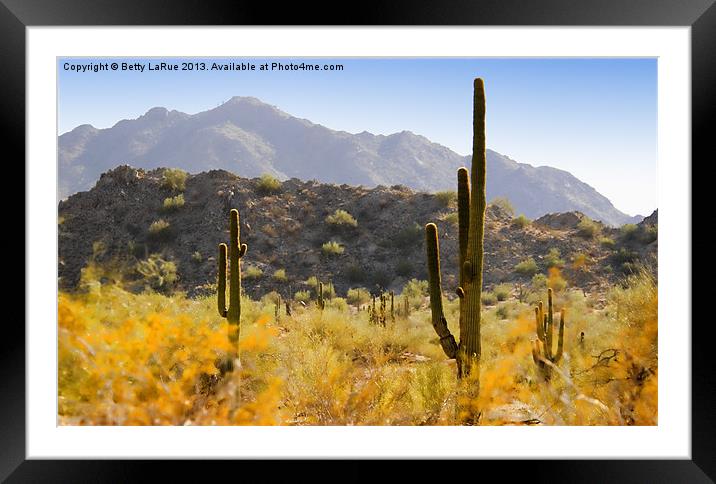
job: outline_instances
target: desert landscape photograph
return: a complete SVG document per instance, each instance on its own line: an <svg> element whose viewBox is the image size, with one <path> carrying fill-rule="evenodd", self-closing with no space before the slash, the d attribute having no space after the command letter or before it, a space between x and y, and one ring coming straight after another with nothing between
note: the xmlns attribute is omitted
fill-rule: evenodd
<svg viewBox="0 0 716 484"><path fill-rule="evenodd" d="M344 58L58 58L57 239L58 243L57 424L63 426L195 425L373 426L658 426L658 343L657 60L645 58Z"/></svg>

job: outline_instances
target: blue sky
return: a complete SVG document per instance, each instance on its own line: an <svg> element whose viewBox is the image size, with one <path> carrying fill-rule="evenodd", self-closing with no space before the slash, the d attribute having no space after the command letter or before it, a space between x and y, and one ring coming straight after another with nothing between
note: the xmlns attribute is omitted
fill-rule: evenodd
<svg viewBox="0 0 716 484"><path fill-rule="evenodd" d="M657 59L481 59L447 58L313 59L287 58L193 59L63 58L58 60L59 86L58 126L60 135L83 123L106 129L122 119L134 119L156 105L192 114L215 107L233 96L254 96L288 113L339 130L385 134L409 130L466 155L471 148L472 78L481 77L485 80L487 99L487 146L520 162L563 168L594 187L625 213L648 215L657 207L656 163L657 155ZM74 72L63 69L65 62L84 64L103 62L151 62L248 62L258 65L275 61L343 64L343 71L145 71Z"/></svg>

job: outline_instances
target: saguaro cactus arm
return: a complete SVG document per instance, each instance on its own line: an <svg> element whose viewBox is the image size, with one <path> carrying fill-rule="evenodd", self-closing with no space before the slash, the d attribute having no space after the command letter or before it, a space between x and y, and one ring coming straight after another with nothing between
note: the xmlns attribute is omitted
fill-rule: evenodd
<svg viewBox="0 0 716 484"><path fill-rule="evenodd" d="M563 308L560 313L560 324L558 336L558 344L557 351L552 361L556 364L560 361L563 355L564 341L565 312L565 309Z"/></svg>
<svg viewBox="0 0 716 484"><path fill-rule="evenodd" d="M239 324L241 309L240 292L241 284L240 261L241 255L247 252L246 244L240 244L240 232L239 213L237 209L232 209L230 213L230 238L229 253L230 259L229 264L230 272L229 305L227 317L228 321L233 324Z"/></svg>
<svg viewBox="0 0 716 484"><path fill-rule="evenodd" d="M440 339L440 343L446 355L450 358L456 358L458 347L455 339L450 332L443 312L441 278L440 272L439 245L436 224L430 223L426 225L426 241L428 268L429 284L429 293L431 309L431 322L436 332Z"/></svg>
<svg viewBox="0 0 716 484"><path fill-rule="evenodd" d="M466 257L467 252L470 217L470 188L469 173L467 169L463 167L458 170L458 204L459 238L459 268L463 267ZM463 272L460 270L460 276L459 283L461 288L463 283Z"/></svg>
<svg viewBox="0 0 716 484"><path fill-rule="evenodd" d="M228 311L226 305L226 287L227 265L227 248L226 244L222 243L219 246L219 258L218 267L219 271L218 278L218 284L217 303L219 315L222 317L226 317Z"/></svg>

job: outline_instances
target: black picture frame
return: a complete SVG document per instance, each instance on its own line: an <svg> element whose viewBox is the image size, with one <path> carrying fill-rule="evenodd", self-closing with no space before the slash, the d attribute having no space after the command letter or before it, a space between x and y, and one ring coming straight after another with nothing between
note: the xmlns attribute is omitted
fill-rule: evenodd
<svg viewBox="0 0 716 484"><path fill-rule="evenodd" d="M10 148L15 160L25 159L25 28L31 26L192 25L464 25L623 26L691 26L692 108L692 165L683 169L692 169L713 158L710 126L716 105L716 7L713 0L509 0L434 2L395 0L385 4L366 2L359 4L289 3L280 7L268 2L177 0L172 1L128 0L0 0L0 86L1 125L6 151ZM692 325L692 460L607 460L534 462L529 461L510 463L510 478L522 470L532 481L607 482L712 482L716 477L716 462L714 448L716 398L709 321L692 318L695 324L691 321L670 321L669 324ZM25 333L16 309L6 308L0 347L0 479L10 482L38 482L131 481L149 479L145 465L123 461L70 461L26 460L25 413ZM290 471L294 477L310 472L311 478L330 478L337 468L343 477L335 480L370 480L376 475L359 462L337 463L319 474L302 463L291 462ZM167 467L184 477L218 475L218 463L191 466L172 461ZM692 221L715 219L708 211L707 190L699 191L694 188ZM507 476L504 462L467 463L484 477L491 470ZM430 463L413 462L408 466L401 466L402 480L420 476ZM235 476L257 465L220 463ZM705 287L693 285L694 301L707 297ZM25 280L25 303L30 305L32 281ZM700 248L698 243L692 243L692 253ZM29 183L23 170L17 175Z"/></svg>

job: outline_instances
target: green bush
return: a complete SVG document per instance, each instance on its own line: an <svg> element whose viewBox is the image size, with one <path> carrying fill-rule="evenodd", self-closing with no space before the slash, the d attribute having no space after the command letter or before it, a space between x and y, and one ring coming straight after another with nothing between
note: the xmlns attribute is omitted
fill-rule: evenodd
<svg viewBox="0 0 716 484"><path fill-rule="evenodd" d="M577 234L581 237L586 239L590 239L596 236L599 232L599 225L594 221L586 217L578 223L577 228Z"/></svg>
<svg viewBox="0 0 716 484"><path fill-rule="evenodd" d="M186 181L188 177L188 173L183 170L177 169L168 168L163 171L161 185L163 187L171 190L180 192L185 190L186 186Z"/></svg>
<svg viewBox="0 0 716 484"><path fill-rule="evenodd" d="M563 259L561 259L561 255L559 249L555 247L550 249L546 257L546 264L548 268L554 267L559 268L563 267L565 263Z"/></svg>
<svg viewBox="0 0 716 484"><path fill-rule="evenodd" d="M536 292L542 292L547 289L548 285L548 280L546 274L535 274L532 278L530 285L532 290Z"/></svg>
<svg viewBox="0 0 716 484"><path fill-rule="evenodd" d="M428 294L428 281L424 280L412 279L404 285L402 291L402 295L411 298L422 298Z"/></svg>
<svg viewBox="0 0 716 484"><path fill-rule="evenodd" d="M538 268L536 263L532 257L525 259L519 263L515 265L514 269L518 274L526 276L532 276L538 272Z"/></svg>
<svg viewBox="0 0 716 484"><path fill-rule="evenodd" d="M287 281L287 277L285 269L277 269L273 274L273 279L280 282L285 282Z"/></svg>
<svg viewBox="0 0 716 484"><path fill-rule="evenodd" d="M311 300L311 296L310 291L304 290L300 291L297 291L294 295L293 299L298 302L302 302L306 304L308 304Z"/></svg>
<svg viewBox="0 0 716 484"><path fill-rule="evenodd" d="M417 247L423 240L424 236L424 228L414 222L413 224L400 230L393 238L394 246L403 250Z"/></svg>
<svg viewBox="0 0 716 484"><path fill-rule="evenodd" d="M329 225L338 226L353 227L357 227L358 224L356 220L351 214L344 210L338 209L332 214L327 216L325 220Z"/></svg>
<svg viewBox="0 0 716 484"><path fill-rule="evenodd" d="M361 288L352 288L347 291L346 300L348 303L354 306L359 306L367 303L371 300L371 296L368 290Z"/></svg>
<svg viewBox="0 0 716 484"><path fill-rule="evenodd" d="M640 238L641 242L645 244L649 244L657 240L658 236L658 226L654 225L643 227L642 232Z"/></svg>
<svg viewBox="0 0 716 484"><path fill-rule="evenodd" d="M333 241L329 241L322 245L322 254L329 256L339 255L344 254L345 248L337 242Z"/></svg>
<svg viewBox="0 0 716 484"><path fill-rule="evenodd" d="M178 209L184 206L185 202L184 195L180 194L173 197L168 197L164 199L162 209L165 211L173 211Z"/></svg>
<svg viewBox="0 0 716 484"><path fill-rule="evenodd" d="M169 222L166 221L162 219L160 219L155 221L150 225L149 229L149 233L152 234L157 234L162 232L168 229L170 226Z"/></svg>
<svg viewBox="0 0 716 484"><path fill-rule="evenodd" d="M611 249L615 247L615 242L612 238L608 237L604 236L606 237L601 237L599 240L600 245L605 248Z"/></svg>
<svg viewBox="0 0 716 484"><path fill-rule="evenodd" d="M637 235L639 229L637 225L629 223L631 224L624 224L620 229L620 237L625 241L631 241L635 239Z"/></svg>
<svg viewBox="0 0 716 484"><path fill-rule="evenodd" d="M489 203L500 208L507 213L512 216L514 215L515 211L513 206L507 197L496 197Z"/></svg>
<svg viewBox="0 0 716 484"><path fill-rule="evenodd" d="M262 174L257 183L256 188L258 192L264 194L268 194L275 193L279 191L282 185L281 181L275 177L269 174Z"/></svg>
<svg viewBox="0 0 716 484"><path fill-rule="evenodd" d="M197 263L202 262L203 258L202 254L198 251L195 251L192 255L192 260Z"/></svg>
<svg viewBox="0 0 716 484"><path fill-rule="evenodd" d="M306 285L312 288L317 288L319 283L319 281L317 277L315 276L310 276L305 282Z"/></svg>
<svg viewBox="0 0 716 484"><path fill-rule="evenodd" d="M323 297L327 299L333 299L336 295L335 287L334 286L332 282L329 282L323 285Z"/></svg>
<svg viewBox="0 0 716 484"><path fill-rule="evenodd" d="M511 226L522 229L529 225L532 222L524 215L522 214L512 219Z"/></svg>
<svg viewBox="0 0 716 484"><path fill-rule="evenodd" d="M243 274L244 278L249 279L256 279L262 276L263 272L259 267L255 266L248 266L244 269Z"/></svg>
<svg viewBox="0 0 716 484"><path fill-rule="evenodd" d="M510 296L512 292L512 286L509 284L501 284L496 286L493 291L498 301L506 301Z"/></svg>
<svg viewBox="0 0 716 484"><path fill-rule="evenodd" d="M491 292L483 292L481 296L481 302L486 306L492 306L496 304L497 302L497 298L495 294Z"/></svg>
<svg viewBox="0 0 716 484"><path fill-rule="evenodd" d="M440 191L435 193L435 197L437 201L441 207L446 208L454 206L457 202L457 191Z"/></svg>
<svg viewBox="0 0 716 484"><path fill-rule="evenodd" d="M153 222L150 226L148 230L148 238L152 241L166 241L170 239L172 235L172 233L169 222L162 219L160 219Z"/></svg>
<svg viewBox="0 0 716 484"><path fill-rule="evenodd" d="M346 299L338 297L333 297L325 303L327 308L335 309L339 311L344 312L348 310L348 304Z"/></svg>

